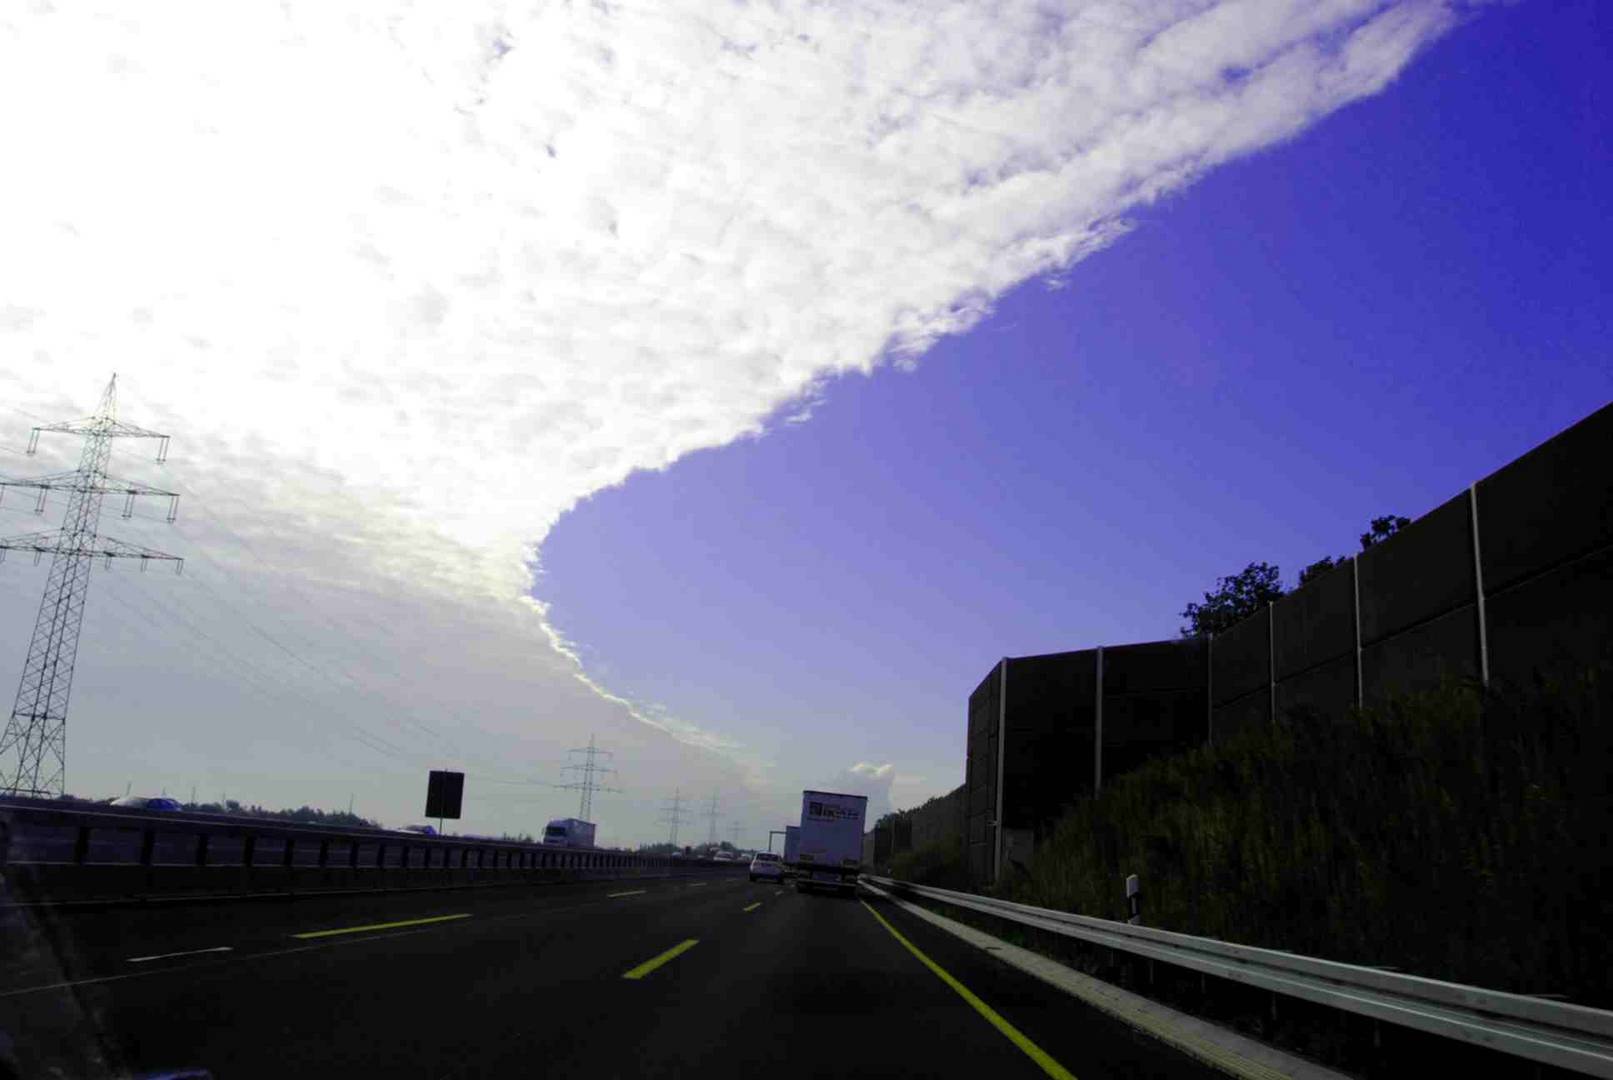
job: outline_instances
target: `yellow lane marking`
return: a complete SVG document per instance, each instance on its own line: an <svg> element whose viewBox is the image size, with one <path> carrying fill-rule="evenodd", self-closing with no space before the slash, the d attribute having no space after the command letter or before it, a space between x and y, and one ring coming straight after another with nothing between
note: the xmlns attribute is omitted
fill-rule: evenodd
<svg viewBox="0 0 1613 1080"><path fill-rule="evenodd" d="M452 921L471 917L470 912L423 918L300 933L291 935L297 939L306 940L348 934L384 930Z"/></svg>
<svg viewBox="0 0 1613 1080"><path fill-rule="evenodd" d="M744 912L749 912L761 906L761 901L753 903L743 909Z"/></svg>
<svg viewBox="0 0 1613 1080"><path fill-rule="evenodd" d="M698 939L688 939L657 956L631 969L621 977L627 979L641 979L655 970L692 948L698 943Z"/></svg>
<svg viewBox="0 0 1613 1080"><path fill-rule="evenodd" d="M933 973L958 994L984 1018L1042 1068L1046 1074L1059 1080L1075 1080L1075 1076L1066 1069L949 973L942 968L906 938L864 900L861 904L904 946Z"/></svg>
<svg viewBox="0 0 1613 1080"><path fill-rule="evenodd" d="M648 890L641 889L637 890L619 892L607 894L607 898L617 898L645 894Z"/></svg>

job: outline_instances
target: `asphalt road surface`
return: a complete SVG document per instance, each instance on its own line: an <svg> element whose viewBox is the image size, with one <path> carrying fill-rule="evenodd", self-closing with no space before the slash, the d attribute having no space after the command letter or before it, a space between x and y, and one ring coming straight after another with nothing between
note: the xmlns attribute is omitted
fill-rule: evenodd
<svg viewBox="0 0 1613 1080"><path fill-rule="evenodd" d="M23 1077L100 1077L184 1066L205 1066L220 1080L241 1078L398 1077L880 1077L1210 1077L1207 1069L868 893L852 898L804 893L728 873L700 879L656 879L354 897L149 905L91 910L0 908L0 1030L10 1035Z"/></svg>

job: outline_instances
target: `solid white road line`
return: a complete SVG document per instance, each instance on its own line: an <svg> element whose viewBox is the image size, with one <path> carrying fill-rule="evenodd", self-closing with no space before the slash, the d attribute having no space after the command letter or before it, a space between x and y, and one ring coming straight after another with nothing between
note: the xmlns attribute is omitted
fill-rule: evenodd
<svg viewBox="0 0 1613 1080"><path fill-rule="evenodd" d="M130 963L140 963L177 957L233 951L233 947L227 946L214 947L131 958L126 959Z"/></svg>

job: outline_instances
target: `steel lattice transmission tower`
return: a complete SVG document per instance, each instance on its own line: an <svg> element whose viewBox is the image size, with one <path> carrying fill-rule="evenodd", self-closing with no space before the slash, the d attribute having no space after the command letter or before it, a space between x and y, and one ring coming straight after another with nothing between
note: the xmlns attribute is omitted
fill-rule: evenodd
<svg viewBox="0 0 1613 1080"><path fill-rule="evenodd" d="M679 825L687 821L680 789L675 789L674 795L663 810L662 821L670 824L669 841L674 847L677 843L677 836Z"/></svg>
<svg viewBox="0 0 1613 1080"><path fill-rule="evenodd" d="M592 821L591 812L593 794L598 791L619 792L621 789L605 786L594 778L614 773L615 769L596 764L596 759L599 755L612 756L610 751L597 749L594 738L591 734L588 747L572 749L569 753L584 755L583 763L565 766L562 772L580 772L581 779L572 783L555 785L560 788L581 791L579 817L585 821Z"/></svg>
<svg viewBox="0 0 1613 1080"><path fill-rule="evenodd" d="M34 455L41 432L78 434L85 440L77 470L29 479L0 479L0 498L8 487L38 491L35 511L42 514L51 491L68 494L62 528L0 539L0 560L9 551L32 552L36 563L48 554L52 560L11 716L0 739L0 793L49 797L64 794L67 707L93 560L140 559L142 571L150 561L173 562L180 571L183 559L99 534L99 520L105 495L124 495L123 518L131 518L136 497L157 496L169 499L167 521L175 520L178 494L107 474L113 439L130 437L159 439L157 463L165 462L170 437L117 420L115 374L103 393L95 415L84 419L33 428L26 452Z"/></svg>
<svg viewBox="0 0 1613 1080"><path fill-rule="evenodd" d="M718 794L714 791L707 807L706 814L709 822L708 843L715 848L718 842L718 828L717 823L718 813Z"/></svg>

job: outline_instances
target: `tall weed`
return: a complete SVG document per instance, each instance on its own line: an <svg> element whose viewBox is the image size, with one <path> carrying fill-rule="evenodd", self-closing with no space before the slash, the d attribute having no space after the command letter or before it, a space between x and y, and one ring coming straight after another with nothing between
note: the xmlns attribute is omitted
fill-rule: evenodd
<svg viewBox="0 0 1613 1080"><path fill-rule="evenodd" d="M1525 993L1561 993L1586 1004L1613 1004L1613 796L1613 716L1604 708L1606 669L1566 682L1491 692L1460 683L1356 713L1341 724L1301 713L1210 747L1151 763L1113 783L1063 818L1026 868L1016 870L996 891L1023 902L1109 918L1124 918L1123 877L1140 874L1147 925Z"/></svg>

